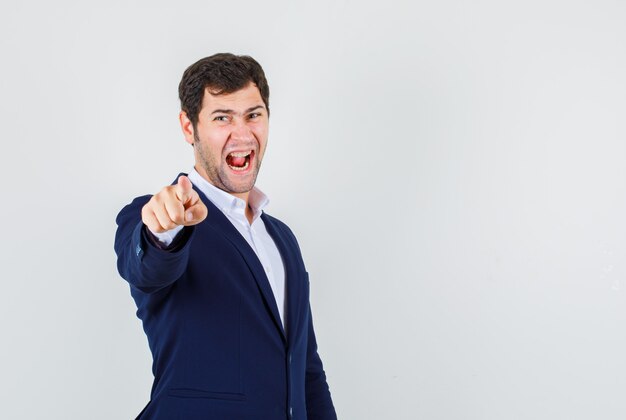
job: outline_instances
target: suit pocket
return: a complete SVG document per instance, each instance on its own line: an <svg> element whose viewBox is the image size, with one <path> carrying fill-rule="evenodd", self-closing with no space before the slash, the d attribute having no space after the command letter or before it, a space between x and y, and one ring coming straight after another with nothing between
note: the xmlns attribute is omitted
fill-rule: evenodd
<svg viewBox="0 0 626 420"><path fill-rule="evenodd" d="M246 401L246 395L241 393L229 393L215 392L196 389L186 388L170 388L167 396L181 398L193 398L214 399L218 400L239 401Z"/></svg>

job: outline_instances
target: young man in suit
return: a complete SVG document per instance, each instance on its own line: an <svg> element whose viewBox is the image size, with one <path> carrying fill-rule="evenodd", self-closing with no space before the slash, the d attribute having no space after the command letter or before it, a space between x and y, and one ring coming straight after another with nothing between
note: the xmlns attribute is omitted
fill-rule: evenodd
<svg viewBox="0 0 626 420"><path fill-rule="evenodd" d="M186 141L194 147L195 165L189 174L179 174L173 183L155 194L136 198L118 214L115 244L120 275L128 281L152 351L154 380L150 401L138 417L142 419L249 419L270 420L275 419L324 420L336 418L322 363L318 354L309 301L309 280L295 236L286 225L263 211L269 200L254 185L267 144L269 121L269 89L262 67L251 57L228 54L217 54L197 61L185 71L179 86L181 104L180 123Z"/></svg>

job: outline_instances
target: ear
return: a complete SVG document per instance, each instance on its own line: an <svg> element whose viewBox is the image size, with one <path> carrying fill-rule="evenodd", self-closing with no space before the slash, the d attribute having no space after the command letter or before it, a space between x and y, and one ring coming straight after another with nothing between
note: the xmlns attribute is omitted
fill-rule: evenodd
<svg viewBox="0 0 626 420"><path fill-rule="evenodd" d="M186 142L192 145L194 144L194 130L193 125L191 121L188 117L185 111L181 111L179 114L179 120L183 134L184 134Z"/></svg>

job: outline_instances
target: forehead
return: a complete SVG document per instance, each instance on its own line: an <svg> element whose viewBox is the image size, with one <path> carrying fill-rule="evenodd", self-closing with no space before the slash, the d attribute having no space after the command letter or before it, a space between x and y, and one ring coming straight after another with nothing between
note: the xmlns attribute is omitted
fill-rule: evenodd
<svg viewBox="0 0 626 420"><path fill-rule="evenodd" d="M206 111L211 112L216 109L229 109L235 111L242 111L256 105L264 105L263 101L258 88L254 83L250 82L248 85L241 89L231 93L218 95L213 95L208 87L205 90L202 105L202 111Z"/></svg>

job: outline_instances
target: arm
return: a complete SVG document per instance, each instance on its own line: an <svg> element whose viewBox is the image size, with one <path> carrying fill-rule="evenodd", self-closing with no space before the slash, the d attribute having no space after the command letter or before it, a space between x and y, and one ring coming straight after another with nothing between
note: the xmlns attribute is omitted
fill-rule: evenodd
<svg viewBox="0 0 626 420"><path fill-rule="evenodd" d="M186 268L189 256L189 250L194 231L193 227L185 227L171 248L164 248L156 245L141 218L141 209L148 201L151 196L144 196L136 199L119 213L116 220L118 226L115 238L115 251L118 257L117 265L120 275L133 286L147 293L153 292L171 284L181 276Z"/></svg>
<svg viewBox="0 0 626 420"><path fill-rule="evenodd" d="M115 250L118 256L118 270L123 278L136 288L148 294L169 285L181 277L186 268L189 257L190 244L194 231L193 226L204 220L207 215L207 210L186 176L180 176L176 184L165 187L156 195L139 197L122 209L116 220L118 227L115 239ZM151 232L159 234L179 228L183 229L169 246L164 246Z"/></svg>
<svg viewBox="0 0 626 420"><path fill-rule="evenodd" d="M336 420L337 416L334 408L321 359L317 351L317 344L312 321L311 309L309 305L309 317L308 336L307 359L305 385L307 416L308 420Z"/></svg>

